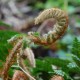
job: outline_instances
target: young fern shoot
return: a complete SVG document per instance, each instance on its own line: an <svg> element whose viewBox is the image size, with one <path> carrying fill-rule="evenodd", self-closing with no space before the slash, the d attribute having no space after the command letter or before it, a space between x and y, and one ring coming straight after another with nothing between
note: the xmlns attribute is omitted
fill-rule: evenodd
<svg viewBox="0 0 80 80"><path fill-rule="evenodd" d="M43 45L49 45L53 43L62 36L68 26L68 18L67 14L63 11L57 8L53 8L45 10L40 14L39 15L36 19L35 17L35 24L38 24L43 22L48 19L53 18L57 21L56 22L54 26L53 25L53 29L46 34L43 34L43 36L37 36L33 35L36 33L34 32L29 32L28 35L32 37L29 38L35 43L37 43Z"/></svg>
<svg viewBox="0 0 80 80"><path fill-rule="evenodd" d="M16 54L17 52L19 56L20 55L19 57L21 57L20 52L22 50L23 52L21 53L26 53L28 57L26 58L28 59L30 64L31 64L31 67L35 67L36 66L35 64L35 60L34 55L31 50L30 48L25 48L24 50L22 46L24 46L24 42L26 42L27 45L30 45L32 41L33 42L36 44L43 45L47 45L47 46L51 45L58 39L62 36L68 26L68 18L67 14L63 11L59 9L55 8L53 8L45 10L41 13L40 14L36 19L35 17L35 24L38 24L43 22L48 19L53 18L57 21L56 22L54 26L53 25L53 29L46 34L41 35L43 36L37 35L36 37L35 33L37 32L29 32L28 35L20 35L22 34L16 35L9 40L7 41L13 45L13 50L12 48L11 52L8 57L4 66L4 68L2 74L3 80L8 80L6 79L7 77L6 73L7 75L9 68L14 64L11 64L13 59L14 59L15 55L18 55ZM27 74L27 70L26 72L24 68L23 70L20 65L21 70ZM32 76L33 80L36 80L33 78ZM29 75L28 75L29 77L31 76ZM27 51L24 51L25 50ZM18 59L17 60L18 62Z"/></svg>

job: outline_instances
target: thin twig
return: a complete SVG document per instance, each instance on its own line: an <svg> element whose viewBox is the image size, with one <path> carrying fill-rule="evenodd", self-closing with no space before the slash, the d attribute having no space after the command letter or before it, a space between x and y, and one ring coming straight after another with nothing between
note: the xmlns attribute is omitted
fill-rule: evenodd
<svg viewBox="0 0 80 80"><path fill-rule="evenodd" d="M20 69L28 76L30 80L37 80L35 78L31 76L29 72L22 59L20 56L21 55L17 53L17 63Z"/></svg>
<svg viewBox="0 0 80 80"><path fill-rule="evenodd" d="M35 80L37 79L34 78L27 72L20 66L19 67L30 79Z"/></svg>
<svg viewBox="0 0 80 80"><path fill-rule="evenodd" d="M25 74L25 73L22 72L24 71L16 70L13 76L12 80L28 80L28 78Z"/></svg>

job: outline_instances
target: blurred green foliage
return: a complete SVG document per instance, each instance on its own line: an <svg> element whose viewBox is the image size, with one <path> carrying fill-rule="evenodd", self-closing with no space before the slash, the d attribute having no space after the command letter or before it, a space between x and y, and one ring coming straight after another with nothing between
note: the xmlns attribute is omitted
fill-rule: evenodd
<svg viewBox="0 0 80 80"><path fill-rule="evenodd" d="M73 75L74 74L79 74L80 76L80 57L79 59L80 53L80 42L76 37L73 42L73 43L72 47L70 51L72 55L70 55L72 58L72 60L66 60L68 59L63 60L65 59L53 58L47 57L43 59L37 59L36 61L36 65L37 67L33 69L31 69L32 74L39 77L36 78L40 78L41 76L42 80L47 80L45 79L49 80L51 76L55 74L63 76L65 80L80 80L80 77L79 79L75 79ZM57 68L58 69L53 68L52 65L56 66ZM46 73L47 77L45 75Z"/></svg>
<svg viewBox="0 0 80 80"><path fill-rule="evenodd" d="M45 9L54 7L55 8L59 8L63 9L70 14L74 12L74 11L77 9L75 8L80 6L80 0L47 0L43 1L39 0L38 2L37 0L34 7L37 9Z"/></svg>
<svg viewBox="0 0 80 80"><path fill-rule="evenodd" d="M8 55L10 48L11 50L11 46L12 45L8 44L7 40L9 39L16 34L18 34L18 32L5 30L1 30L0 33L0 60L5 61L6 59L7 54Z"/></svg>
<svg viewBox="0 0 80 80"><path fill-rule="evenodd" d="M6 23L2 21L0 21L0 26L2 26L6 28L10 28L11 26Z"/></svg>

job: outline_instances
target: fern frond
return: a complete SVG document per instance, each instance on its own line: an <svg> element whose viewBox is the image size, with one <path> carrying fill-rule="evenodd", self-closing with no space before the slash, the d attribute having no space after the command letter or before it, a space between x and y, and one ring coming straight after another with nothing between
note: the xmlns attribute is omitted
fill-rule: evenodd
<svg viewBox="0 0 80 80"><path fill-rule="evenodd" d="M73 42L72 50L72 54L73 54L79 58L80 60L80 42L76 37L75 40Z"/></svg>

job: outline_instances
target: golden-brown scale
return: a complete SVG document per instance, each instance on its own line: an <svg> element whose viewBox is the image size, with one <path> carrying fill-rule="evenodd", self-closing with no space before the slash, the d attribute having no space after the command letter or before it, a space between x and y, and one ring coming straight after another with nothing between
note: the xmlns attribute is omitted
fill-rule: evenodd
<svg viewBox="0 0 80 80"><path fill-rule="evenodd" d="M35 37L34 32L29 33L28 35L29 35L31 40L35 43L37 43L43 45L49 45L53 43L59 38L60 38L65 31L68 25L68 18L67 14L63 11L59 9L55 8L51 8L51 9L44 10L43 12L39 14L39 15L35 20L35 24L38 24L43 22L48 19L53 18L56 20L56 24L54 25L53 30L49 31L48 33L43 35L44 36L36 36Z"/></svg>

